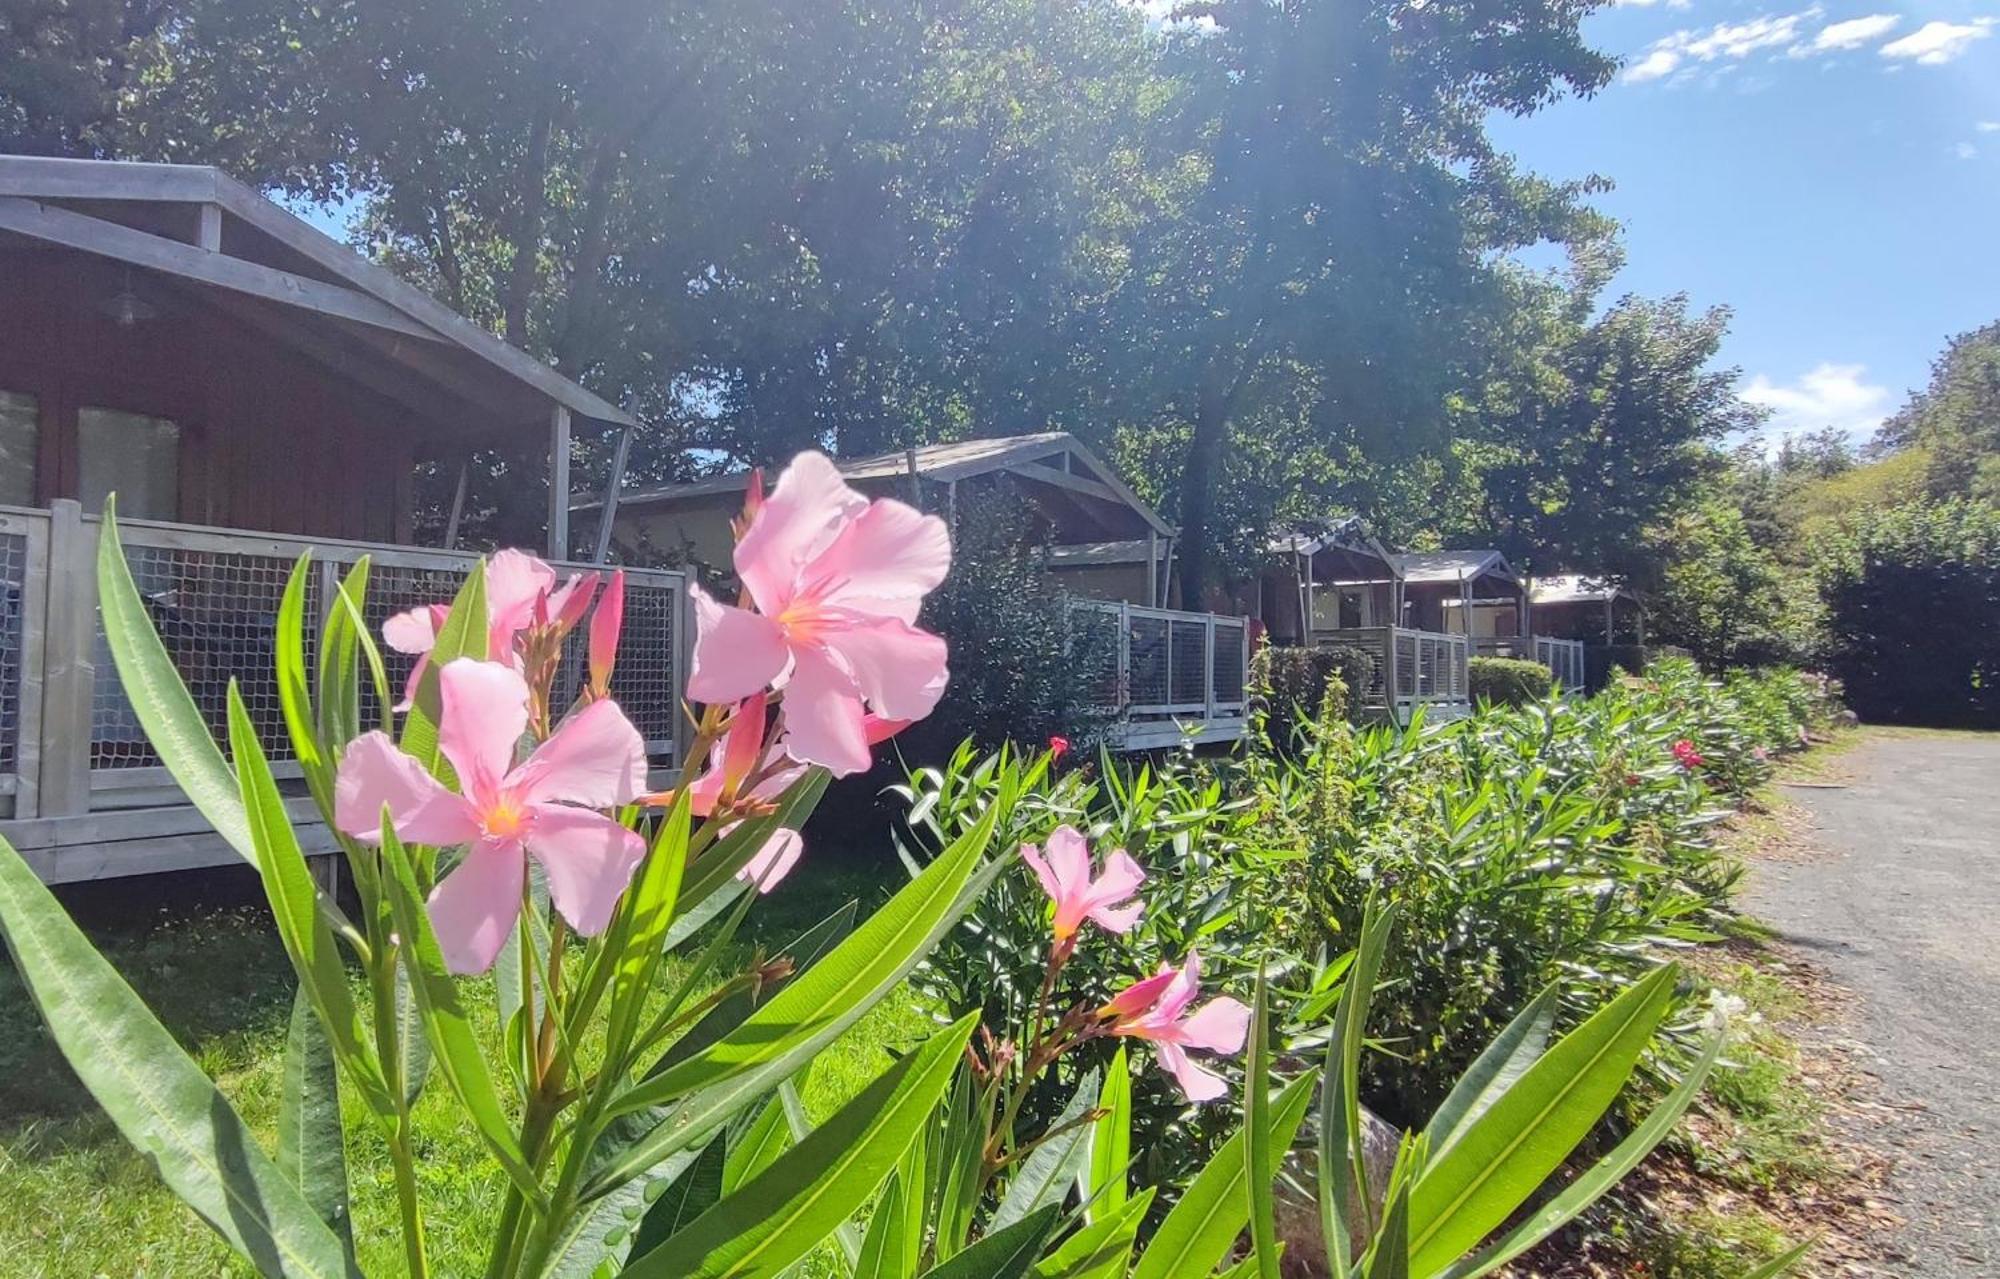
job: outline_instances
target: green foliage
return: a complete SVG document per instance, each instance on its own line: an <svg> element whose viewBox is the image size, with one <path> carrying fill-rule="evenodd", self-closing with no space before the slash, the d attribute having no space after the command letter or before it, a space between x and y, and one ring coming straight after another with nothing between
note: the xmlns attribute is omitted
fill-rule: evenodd
<svg viewBox="0 0 2000 1279"><path fill-rule="evenodd" d="M1813 605L1810 582L1785 568L1770 550L1754 541L1740 506L1718 495L1668 521L1654 537L1664 548L1664 565L1650 601L1648 628L1650 638L1686 647L1709 668L1798 660L1808 645Z"/></svg>
<svg viewBox="0 0 2000 1279"><path fill-rule="evenodd" d="M1276 749L1289 749L1303 721L1328 716L1345 719L1353 714L1351 689L1366 686L1372 676L1373 658L1367 652L1347 646L1313 647L1284 646L1266 643L1259 648L1252 667L1252 688L1262 716L1262 739Z"/></svg>
<svg viewBox="0 0 2000 1279"><path fill-rule="evenodd" d="M1530 660L1484 657L1473 657L1468 660L1468 684L1471 701L1476 705L1518 707L1545 700L1554 688L1554 676L1547 666Z"/></svg>
<svg viewBox="0 0 2000 1279"><path fill-rule="evenodd" d="M2000 320L1952 338L1932 366L1932 380L1880 429L1880 443L1891 448L1916 450L1922 458L1926 493L1933 498L1965 497L1977 501L2000 502Z"/></svg>
<svg viewBox="0 0 2000 1279"><path fill-rule="evenodd" d="M1816 574L1826 613L1826 661L1845 686L1847 699L1862 717L1885 721L1973 727L2000 726L2000 541L2000 507L1960 501L1915 504L1864 514L1841 528L1823 547Z"/></svg>
<svg viewBox="0 0 2000 1279"><path fill-rule="evenodd" d="M1652 967L1649 948L1709 938L1739 872L1715 852L1708 832L1721 813L1717 792L1741 795L1768 777L1771 754L1797 745L1808 713L1777 690L1810 688L1788 672L1736 681L1746 703L1684 661L1668 660L1643 679L1625 679L1595 698L1485 711L1451 724L1402 731L1323 725L1304 755L1269 766L1258 837L1286 854L1312 930L1293 943L1300 951L1351 946L1371 891L1399 910L1398 946L1389 963L1403 985L1377 1026L1400 1059L1372 1064L1367 1094L1388 1115L1405 1119L1430 1112L1484 1044L1546 983L1571 976L1563 1020L1588 1011ZM1685 740L1702 759L1692 770L1677 760L1672 747Z"/></svg>

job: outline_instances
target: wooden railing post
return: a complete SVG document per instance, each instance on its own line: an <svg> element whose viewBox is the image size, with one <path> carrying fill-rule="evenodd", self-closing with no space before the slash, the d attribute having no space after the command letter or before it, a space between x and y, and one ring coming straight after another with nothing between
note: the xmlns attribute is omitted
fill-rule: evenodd
<svg viewBox="0 0 2000 1279"><path fill-rule="evenodd" d="M83 525L81 506L74 500L58 499L51 504L43 657L38 812L43 817L80 815L89 811L93 692L95 687L96 579L94 568L97 529Z"/></svg>

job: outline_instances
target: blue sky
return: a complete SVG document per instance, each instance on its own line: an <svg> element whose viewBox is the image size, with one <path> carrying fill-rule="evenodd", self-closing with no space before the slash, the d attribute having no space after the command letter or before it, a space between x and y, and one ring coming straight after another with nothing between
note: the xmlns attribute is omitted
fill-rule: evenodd
<svg viewBox="0 0 2000 1279"><path fill-rule="evenodd" d="M1836 425L1861 437L1927 378L1928 365L1948 336L2000 318L2000 1L1839 0L1774 6L1735 0L1650 0L1604 10L1587 21L1586 34L1597 47L1627 60L1621 77L1590 100L1566 100L1533 117L1494 121L1494 137L1531 169L1557 179L1600 173L1616 185L1596 203L1624 224L1627 264L1612 290L1654 295L1686 291L1698 305L1728 304L1736 314L1722 359L1743 369L1745 396L1773 409L1772 433Z"/></svg>

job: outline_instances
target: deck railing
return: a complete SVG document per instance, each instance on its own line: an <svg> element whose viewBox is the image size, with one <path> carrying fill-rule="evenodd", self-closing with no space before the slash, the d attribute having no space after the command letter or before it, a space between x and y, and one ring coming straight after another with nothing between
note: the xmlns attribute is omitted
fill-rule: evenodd
<svg viewBox="0 0 2000 1279"><path fill-rule="evenodd" d="M1577 692L1585 687L1585 646L1581 641L1542 636L1478 637L1474 642L1474 655L1529 660L1548 666L1563 692Z"/></svg>
<svg viewBox="0 0 2000 1279"><path fill-rule="evenodd" d="M149 744L118 680L97 612L95 560L101 522L70 501L46 511L0 508L0 819L64 819L113 810L180 805L184 800ZM161 639L203 717L219 736L225 729L228 683L234 678L278 774L296 776L274 679L276 616L293 564L309 548L316 562L305 591L309 618L323 617L342 576L365 554L371 562L365 618L379 640L381 623L398 610L451 599L475 559L474 554L128 520L119 529L133 577ZM612 689L660 767L673 763L680 747L687 630L686 581L681 573L627 568L626 621ZM392 687L399 691L414 659L383 649ZM307 665L312 668L317 624L307 626ZM364 723L374 717L373 693L365 694ZM584 565L557 565L559 572L580 571ZM584 636L571 640L580 659Z"/></svg>
<svg viewBox="0 0 2000 1279"><path fill-rule="evenodd" d="M1111 736L1115 745L1133 750L1175 745L1191 736L1198 741L1234 740L1242 735L1247 724L1249 651L1247 619L1119 603L1075 599L1070 607L1085 617L1102 619L1109 632L1094 648L1105 665L1099 709L1117 718Z"/></svg>
<svg viewBox="0 0 2000 1279"><path fill-rule="evenodd" d="M1406 723L1417 706L1422 705L1431 719L1456 718L1469 708L1468 661L1471 649L1465 636L1395 627L1369 627L1315 630L1312 637L1318 647L1351 647L1365 652L1373 659L1368 677L1355 694L1356 704L1365 715L1379 717L1392 716L1399 723Z"/></svg>

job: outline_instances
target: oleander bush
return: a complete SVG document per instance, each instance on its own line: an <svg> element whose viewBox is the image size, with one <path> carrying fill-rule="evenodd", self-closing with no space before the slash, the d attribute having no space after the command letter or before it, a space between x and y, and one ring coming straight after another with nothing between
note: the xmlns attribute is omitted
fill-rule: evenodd
<svg viewBox="0 0 2000 1279"><path fill-rule="evenodd" d="M1470 700L1477 706L1517 707L1544 700L1554 688L1554 677L1549 668L1541 663L1529 660L1491 657L1473 657L1468 660L1468 680Z"/></svg>

